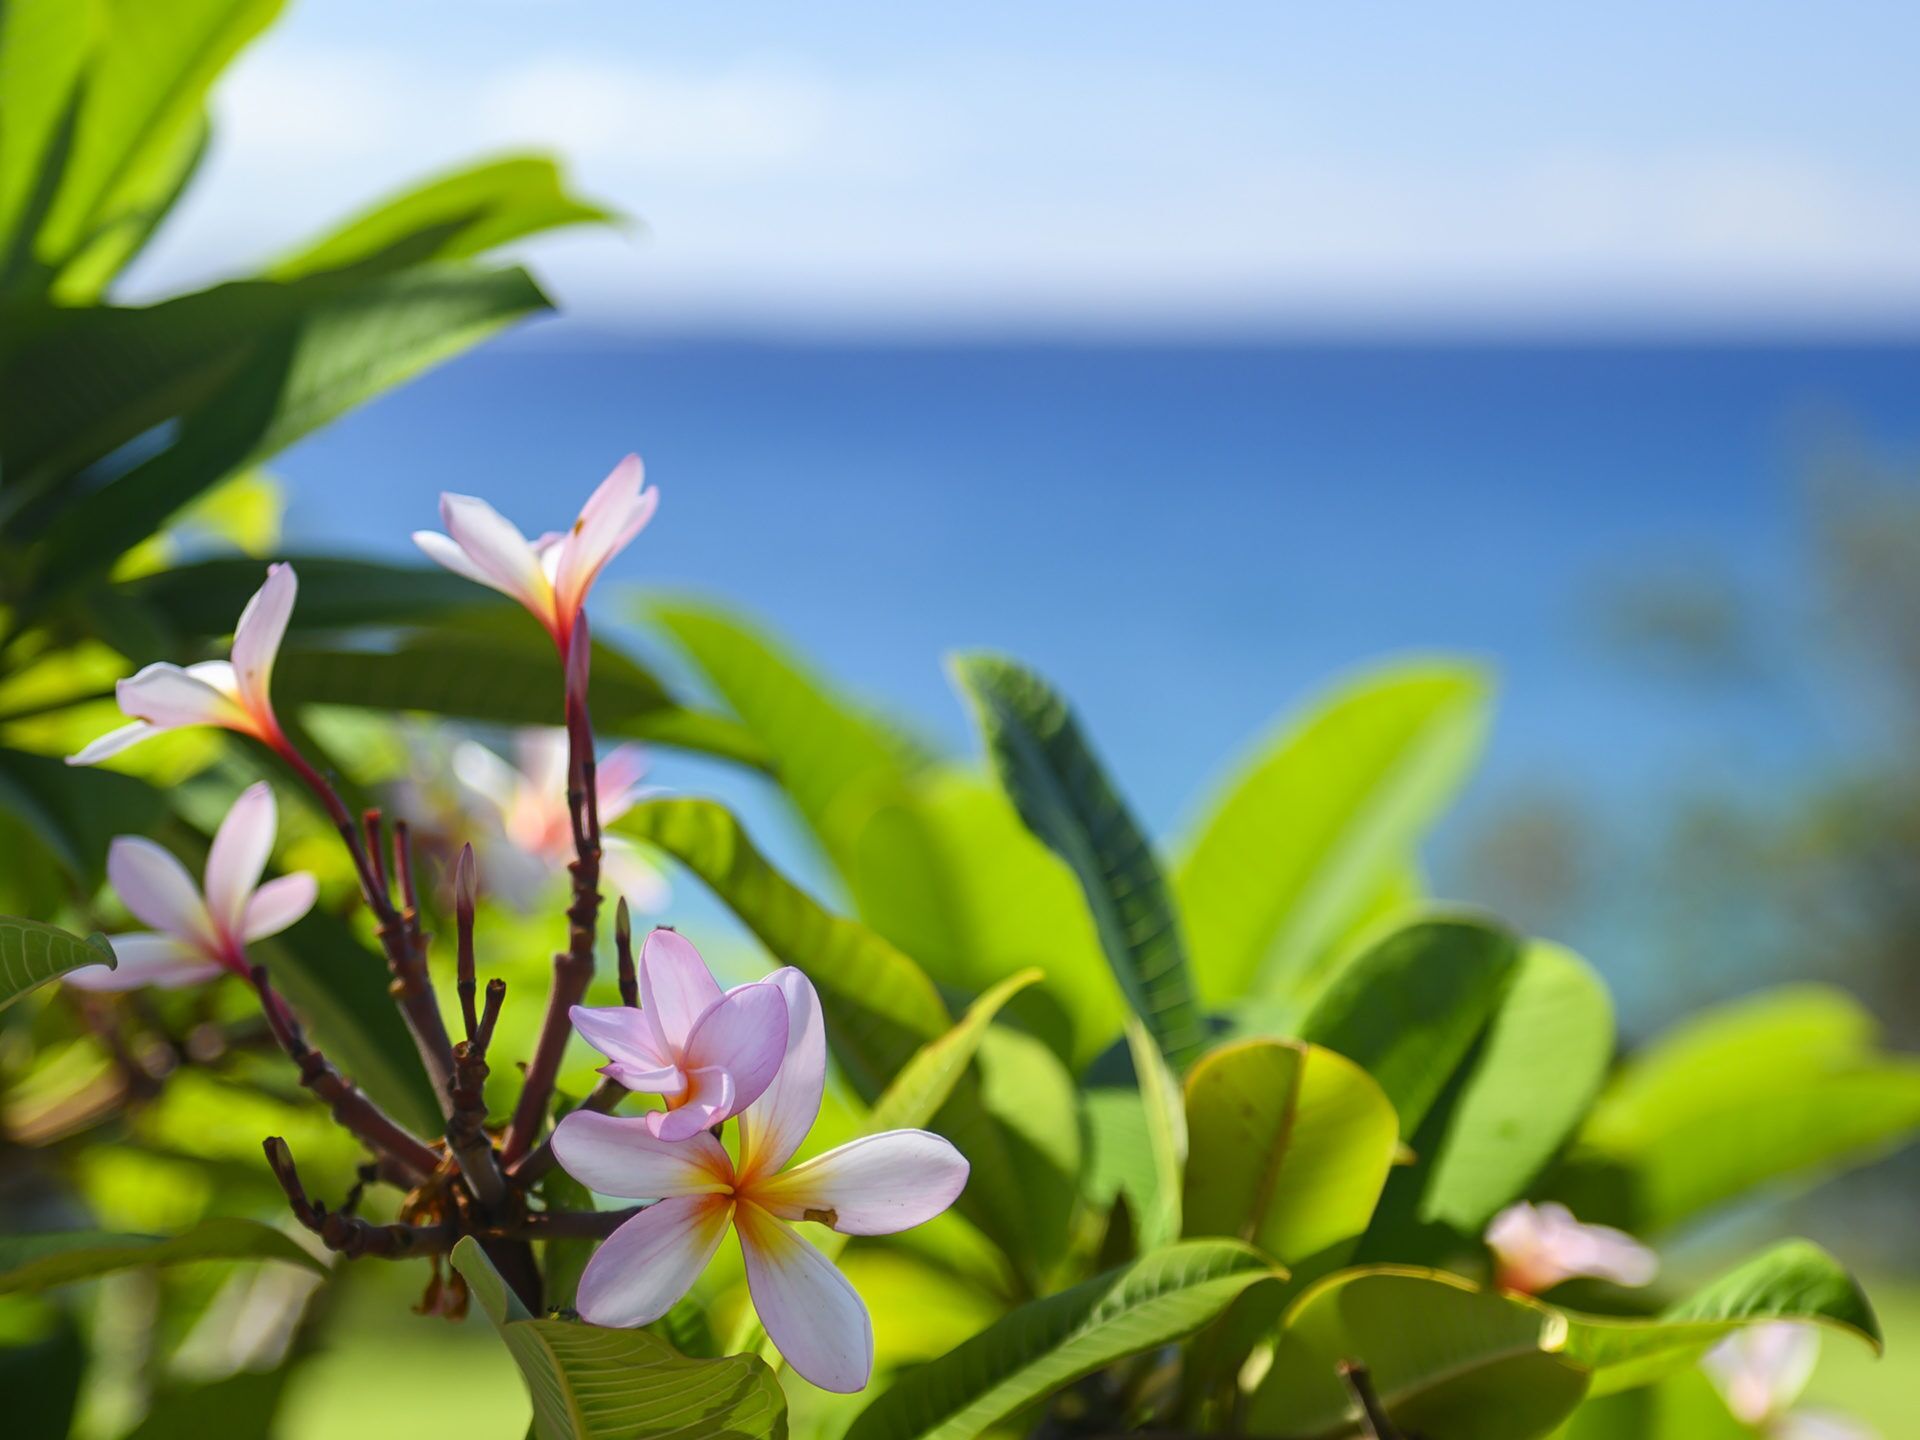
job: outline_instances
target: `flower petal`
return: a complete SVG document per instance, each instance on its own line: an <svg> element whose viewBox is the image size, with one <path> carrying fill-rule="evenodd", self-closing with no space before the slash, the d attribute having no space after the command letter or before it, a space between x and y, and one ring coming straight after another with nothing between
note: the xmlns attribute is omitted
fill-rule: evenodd
<svg viewBox="0 0 1920 1440"><path fill-rule="evenodd" d="M246 902L239 933L242 942L251 942L279 933L300 919L311 909L317 898L317 883L314 876L306 872L295 872L276 878L259 887Z"/></svg>
<svg viewBox="0 0 1920 1440"><path fill-rule="evenodd" d="M603 566L639 533L657 506L657 490L642 495L643 468L638 455L627 455L592 493L563 543L554 577L554 587L563 616L577 610Z"/></svg>
<svg viewBox="0 0 1920 1440"><path fill-rule="evenodd" d="M172 854L148 838L120 835L111 841L106 868L109 880L126 908L147 926L212 953L215 945L208 911L191 876Z"/></svg>
<svg viewBox="0 0 1920 1440"><path fill-rule="evenodd" d="M520 601L551 629L553 624L552 590L532 547L518 528L481 499L453 494L442 494L441 511L448 535L464 552L482 582Z"/></svg>
<svg viewBox="0 0 1920 1440"><path fill-rule="evenodd" d="M472 581L493 588L498 588L490 574L471 559L458 543L448 536L438 532L419 530L411 533L411 537L421 551L444 568Z"/></svg>
<svg viewBox="0 0 1920 1440"><path fill-rule="evenodd" d="M269 694L272 671L297 595L297 578L291 564L279 563L270 566L265 583L249 600L236 625L231 655L241 702L260 719L272 714Z"/></svg>
<svg viewBox="0 0 1920 1440"><path fill-rule="evenodd" d="M1818 1363L1821 1336L1812 1325L1779 1321L1737 1331L1707 1353L1700 1362L1736 1418L1749 1425L1759 1426L1787 1412L1805 1389Z"/></svg>
<svg viewBox="0 0 1920 1440"><path fill-rule="evenodd" d="M581 1316L591 1324L628 1328L648 1323L666 1313L691 1287L717 1250L735 1206L729 1199L702 1194L664 1199L619 1227L592 1256L579 1279L575 1304Z"/></svg>
<svg viewBox="0 0 1920 1440"><path fill-rule="evenodd" d="M515 737L515 752L520 774L525 784L534 790L550 804L563 810L566 802L569 758L569 743L565 728L540 727L521 730Z"/></svg>
<svg viewBox="0 0 1920 1440"><path fill-rule="evenodd" d="M739 1151L741 1176L773 1174L779 1170L800 1146L817 1117L824 1093L826 1054L823 1020L815 988L799 970L789 966L770 975L765 983L778 987L786 998L788 1013L788 1049L775 1077L764 1092L740 1117Z"/></svg>
<svg viewBox="0 0 1920 1440"><path fill-rule="evenodd" d="M148 986L177 988L204 982L227 973L225 967L209 960L203 950L167 935L141 932L108 937L116 955L117 967L86 966L68 973L62 982L88 991L122 991Z"/></svg>
<svg viewBox="0 0 1920 1440"><path fill-rule="evenodd" d="M252 727L247 714L235 700L202 677L172 664L157 662L116 683L116 693L121 709L130 716L161 728L209 724L249 731Z"/></svg>
<svg viewBox="0 0 1920 1440"><path fill-rule="evenodd" d="M277 808L271 787L262 780L244 790L221 823L211 845L205 871L205 900L217 932L232 939L243 935L248 904L272 850L277 826Z"/></svg>
<svg viewBox="0 0 1920 1440"><path fill-rule="evenodd" d="M789 1226L748 1201L738 1204L736 1219L751 1298L769 1337L798 1374L823 1390L852 1394L865 1387L872 1374L874 1347L871 1321L858 1293L830 1261Z"/></svg>
<svg viewBox="0 0 1920 1440"><path fill-rule="evenodd" d="M649 767L647 754L642 746L624 743L599 759L596 772L596 788L600 817L603 823L609 823L627 810L634 803Z"/></svg>
<svg viewBox="0 0 1920 1440"><path fill-rule="evenodd" d="M578 1109L564 1117L553 1134L554 1153L562 1167L577 1180L598 1193L634 1199L725 1193L733 1182L731 1164L718 1141L703 1133L688 1143L666 1143L652 1136L643 1117L616 1117Z"/></svg>
<svg viewBox="0 0 1920 1440"><path fill-rule="evenodd" d="M663 912L671 896L671 887L666 877L639 848L620 836L608 835L602 839L602 872L607 890L612 894L626 899L631 909L643 914ZM607 812L602 809L603 824L608 820Z"/></svg>
<svg viewBox="0 0 1920 1440"><path fill-rule="evenodd" d="M728 1071L734 1092L729 1115L757 1100L776 1074L787 1052L788 1011L784 993L777 987L763 982L739 987L727 993L697 1020L684 1052L684 1062L689 1070L715 1066Z"/></svg>
<svg viewBox="0 0 1920 1440"><path fill-rule="evenodd" d="M721 1067L703 1067L684 1071L687 1084L686 1093L671 1110L650 1112L643 1117L651 1132L661 1140L671 1143L687 1140L721 1123L738 1110L736 1086L730 1073Z"/></svg>
<svg viewBox="0 0 1920 1440"><path fill-rule="evenodd" d="M661 1053L652 1026L645 1022L642 1013L625 1006L591 1007L577 1005L570 1008L569 1015L576 1031L590 1046L613 1061L637 1070L676 1068L675 1057Z"/></svg>
<svg viewBox="0 0 1920 1440"><path fill-rule="evenodd" d="M815 1220L849 1236L890 1234L924 1223L946 1210L963 1191L969 1172L968 1162L947 1139L923 1130L897 1130L861 1137L752 1186L752 1200L786 1220Z"/></svg>
<svg viewBox="0 0 1920 1440"><path fill-rule="evenodd" d="M74 754L66 757L66 763L71 766L93 765L171 727L157 726L142 720L137 720L99 737Z"/></svg>
<svg viewBox="0 0 1920 1440"><path fill-rule="evenodd" d="M681 1055L693 1028L704 1012L722 998L722 992L695 947L675 931L658 927L650 932L644 943L639 966L644 1010L662 1043L676 1058Z"/></svg>

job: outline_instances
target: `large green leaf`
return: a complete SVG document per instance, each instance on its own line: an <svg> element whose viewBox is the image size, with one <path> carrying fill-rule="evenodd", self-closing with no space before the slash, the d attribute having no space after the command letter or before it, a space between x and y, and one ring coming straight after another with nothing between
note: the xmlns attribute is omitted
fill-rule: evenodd
<svg viewBox="0 0 1920 1440"><path fill-rule="evenodd" d="M63 0L14 0L0 8L0 294L25 281L44 278L31 272L32 248L44 210L53 200L76 99L76 88L91 47L94 32L92 7Z"/></svg>
<svg viewBox="0 0 1920 1440"><path fill-rule="evenodd" d="M683 1358L662 1340L641 1330L610 1330L580 1323L532 1318L500 1278L475 1240L463 1237L453 1250L453 1263L500 1334L529 1388L534 1410L533 1433L540 1440L786 1440L788 1431L784 1398L771 1371L754 1355L711 1360Z"/></svg>
<svg viewBox="0 0 1920 1440"><path fill-rule="evenodd" d="M555 162L542 156L508 156L450 173L383 200L334 231L275 263L267 272L270 278L287 279L322 272L391 270L428 262L468 258L530 234L567 225L611 220L612 213L569 195Z"/></svg>
<svg viewBox="0 0 1920 1440"><path fill-rule="evenodd" d="M384 960L360 944L346 923L318 907L282 934L253 944L252 953L301 1018L314 1045L341 1071L395 1118L425 1138L439 1134L444 1121L417 1049L391 996L389 973Z"/></svg>
<svg viewBox="0 0 1920 1440"><path fill-rule="evenodd" d="M848 1433L848 1440L969 1440L1016 1412L1110 1362L1176 1341L1208 1322L1249 1286L1279 1274L1258 1252L1232 1242L1196 1241L1170 1246L1048 1298L1026 1304L943 1357L905 1375L863 1412Z"/></svg>
<svg viewBox="0 0 1920 1440"><path fill-rule="evenodd" d="M1748 1325L1783 1320L1818 1322L1852 1333L1879 1351L1884 1346L1881 1331L1871 1306L1857 1281L1831 1255L1809 1241L1787 1241L1748 1261L1650 1319L1570 1314L1566 1354L1594 1372L1593 1393L1601 1395L1650 1383L1689 1366L1732 1331Z"/></svg>
<svg viewBox="0 0 1920 1440"><path fill-rule="evenodd" d="M0 1009L4 1009L32 990L76 968L103 964L113 969L118 964L105 937L97 934L83 939L50 925L10 916L0 916Z"/></svg>
<svg viewBox="0 0 1920 1440"><path fill-rule="evenodd" d="M1185 1205L1186 1234L1235 1236L1292 1265L1363 1233L1383 1189L1400 1140L1394 1110L1378 1083L1349 1059L1319 1046L1273 1041L1248 1041L1213 1051L1194 1066L1186 1083L1186 1120L1189 1143Z"/></svg>
<svg viewBox="0 0 1920 1440"><path fill-rule="evenodd" d="M1179 1239L1183 1231L1184 1190L1189 1182L1189 1123L1180 1084L1145 1026L1137 1017L1127 1016L1125 1031L1136 1083L1146 1151L1151 1167L1151 1187L1137 1192L1145 1201L1136 1215L1141 1250L1150 1249ZM1193 1233L1236 1234L1233 1230L1216 1231L1198 1230Z"/></svg>
<svg viewBox="0 0 1920 1440"><path fill-rule="evenodd" d="M1223 789L1174 872L1201 997L1217 1007L1255 991L1299 998L1313 989L1332 944L1411 857L1424 832L1450 800L1471 767L1484 735L1490 686L1484 671L1458 661L1407 661L1363 677L1322 698L1261 749Z"/></svg>
<svg viewBox="0 0 1920 1440"><path fill-rule="evenodd" d="M1920 1132L1920 1059L1883 1053L1874 1046L1876 1024L1856 1001L1824 987L1793 986L1722 1006L1677 1028L1632 1058L1602 1094L1550 1188L1584 1217L1646 1232L1668 1228L1765 1184L1803 1183L1885 1153Z"/></svg>
<svg viewBox="0 0 1920 1440"><path fill-rule="evenodd" d="M158 1391L140 1423L123 1440L201 1440L210 1435L271 1435L290 1375L290 1366L267 1371L242 1371L213 1380L166 1385Z"/></svg>
<svg viewBox="0 0 1920 1440"><path fill-rule="evenodd" d="M276 16L284 0L172 0L163 7L132 0L102 0L90 7L97 22L70 143L63 155L56 188L34 247L39 264L52 274L78 263L86 284L55 284L65 303L91 299L132 251L115 232L131 224L142 238L151 225L150 206L177 188L183 153L197 142L204 98L216 75ZM89 256L90 249L110 247L110 263ZM26 0L29 25L36 5Z"/></svg>
<svg viewBox="0 0 1920 1440"><path fill-rule="evenodd" d="M546 307L546 298L523 272L446 263L363 280L322 276L293 282L239 281L150 307L47 309L11 314L0 364L0 463L28 497L52 492L66 477L166 421L179 421L170 443L94 491L66 484L36 552L38 587L55 594L106 570L117 557L218 481L267 457L344 412L470 346L518 317Z"/></svg>
<svg viewBox="0 0 1920 1440"><path fill-rule="evenodd" d="M44 1289L138 1267L222 1260L277 1260L324 1274L327 1267L282 1232L251 1220L229 1217L206 1219L184 1233L170 1237L119 1234L96 1231L74 1231L0 1235L0 1294Z"/></svg>
<svg viewBox="0 0 1920 1440"><path fill-rule="evenodd" d="M1206 1043L1206 1028L1192 991L1176 913L1149 843L1104 772L1064 700L1036 674L1001 656L971 655L954 659L956 679L974 703L984 738L1004 788L1030 829L1067 862L1081 883L1105 952L1124 993L1171 1063L1182 1069Z"/></svg>
<svg viewBox="0 0 1920 1440"><path fill-rule="evenodd" d="M299 579L299 599L289 621L289 639L368 626L418 627L440 616L473 612L502 613L511 603L446 570L324 555L290 554L279 557L294 567ZM249 557L219 557L165 570L113 586L114 592L154 609L175 638L209 643L231 635L242 609L264 580L265 565Z"/></svg>
<svg viewBox="0 0 1920 1440"><path fill-rule="evenodd" d="M1476 1288L1445 1272L1383 1267L1339 1272L1305 1291L1288 1310L1272 1367L1251 1399L1248 1431L1280 1440L1342 1440L1363 1433L1337 1369L1342 1360L1363 1363L1397 1430L1435 1440L1538 1440L1573 1412L1589 1386L1587 1370L1565 1357L1567 1319L1541 1306Z"/></svg>
<svg viewBox="0 0 1920 1440"><path fill-rule="evenodd" d="M1384 937L1346 965L1298 1026L1301 1038L1334 1050L1361 1065L1379 1082L1398 1115L1403 1138L1411 1138L1484 1029L1518 963L1518 939L1498 925L1466 917L1436 917L1412 923Z"/></svg>

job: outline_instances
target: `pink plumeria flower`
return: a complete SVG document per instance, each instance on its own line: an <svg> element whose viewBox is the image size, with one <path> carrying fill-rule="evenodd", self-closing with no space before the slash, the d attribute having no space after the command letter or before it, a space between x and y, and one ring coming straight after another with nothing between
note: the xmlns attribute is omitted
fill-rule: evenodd
<svg viewBox="0 0 1920 1440"><path fill-rule="evenodd" d="M533 864L489 863L488 874L510 894L530 899L545 879L564 870L575 857L567 798L568 739L564 729L531 729L516 736L517 769L477 742L463 742L452 754L456 777L497 809L502 831L513 850ZM634 843L619 836L605 835L602 841L602 871L614 892L625 896L634 909L645 912L663 909L668 895L666 880ZM647 767L644 751L638 745L622 745L598 761L596 776L598 813L603 826L612 824L650 791L642 784Z"/></svg>
<svg viewBox="0 0 1920 1440"><path fill-rule="evenodd" d="M1813 1325L1791 1322L1777 1322L1742 1328L1704 1356L1701 1365L1720 1392L1734 1418L1772 1440L1874 1440L1874 1432L1856 1421L1830 1412L1793 1409L1815 1372L1821 1340Z"/></svg>
<svg viewBox="0 0 1920 1440"><path fill-rule="evenodd" d="M549 533L530 543L512 523L479 498L448 493L441 496L441 513L446 532L417 531L412 538L430 558L452 571L508 595L526 607L545 626L563 657L567 655L576 619L599 572L646 526L658 503L658 489L643 489L643 469L638 457L630 454L601 482L567 533Z"/></svg>
<svg viewBox="0 0 1920 1440"><path fill-rule="evenodd" d="M638 968L643 1008L574 1006L569 1013L577 1033L610 1061L599 1072L635 1092L663 1097L668 1107L636 1119L657 1139L670 1143L684 1141L726 1121L759 1099L773 1080L788 1046L788 1009L780 989L765 981L722 992L693 945L671 929L654 929L644 943Z"/></svg>
<svg viewBox="0 0 1920 1440"><path fill-rule="evenodd" d="M616 1230L587 1263L575 1303L590 1323L620 1327L644 1325L666 1313L702 1274L731 1224L739 1236L751 1298L768 1334L797 1373L821 1389L850 1394L865 1387L873 1369L873 1333L867 1310L851 1283L789 1222L814 1220L848 1236L887 1235L926 1222L947 1209L965 1187L969 1164L945 1138L916 1129L866 1135L789 1169L783 1169L812 1127L822 1102L826 1058L818 995L803 974L789 967L769 977L789 1006L788 1046L776 1079L739 1120L738 1161L704 1131L683 1144L664 1144L638 1119L575 1111L562 1120L553 1138L556 1155L568 1172L595 1192L656 1202Z"/></svg>
<svg viewBox="0 0 1920 1440"><path fill-rule="evenodd" d="M1633 1288L1649 1284L1659 1270L1656 1253L1621 1230L1579 1222L1565 1206L1550 1201L1538 1206L1523 1202L1502 1211L1488 1226L1484 1238L1497 1260L1496 1284L1505 1289L1535 1295L1573 1277L1595 1277Z"/></svg>
<svg viewBox="0 0 1920 1440"><path fill-rule="evenodd" d="M148 838L117 836L110 845L107 866L110 883L128 910L153 930L109 937L118 961L117 969L89 966L68 973L66 982L87 990L116 991L151 985L170 988L192 985L227 973L248 975L247 944L283 931L307 913L316 900L315 877L299 871L259 884L274 843L277 826L276 804L270 786L260 781L243 792L220 825L208 854L203 890L174 856Z"/></svg>
<svg viewBox="0 0 1920 1440"><path fill-rule="evenodd" d="M273 711L269 692L272 671L297 595L297 578L290 564L270 565L266 581L245 606L235 629L230 661L207 661L183 667L164 662L151 664L116 685L118 704L133 722L101 737L67 760L72 765L91 765L158 733L194 725L212 725L253 736L285 754L290 748Z"/></svg>

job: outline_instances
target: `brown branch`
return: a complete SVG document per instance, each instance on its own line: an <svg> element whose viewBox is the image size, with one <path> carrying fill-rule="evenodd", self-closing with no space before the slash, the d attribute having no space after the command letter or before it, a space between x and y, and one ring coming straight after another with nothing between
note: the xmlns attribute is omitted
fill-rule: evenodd
<svg viewBox="0 0 1920 1440"><path fill-rule="evenodd" d="M538 1146L509 1167L509 1176L523 1187L529 1186L552 1168L556 1161L551 1133ZM610 1112L630 1093L620 1082L603 1078L579 1108L605 1114Z"/></svg>
<svg viewBox="0 0 1920 1440"><path fill-rule="evenodd" d="M441 1157L423 1141L409 1132L334 1068L321 1052L308 1045L290 1010L270 986L264 966L255 965L250 973L274 1038L297 1067L302 1085L328 1104L335 1119L377 1155L406 1173L411 1184L419 1184L435 1172Z"/></svg>
<svg viewBox="0 0 1920 1440"><path fill-rule="evenodd" d="M568 947L555 955L548 1005L502 1150L509 1168L530 1150L546 1123L554 1085L571 1032L570 1009L583 1000L593 976L598 915L601 850L592 728L585 700L585 671L591 644L583 611L571 638L567 670L567 730L569 742L569 812L577 858L568 866L572 881Z"/></svg>
<svg viewBox="0 0 1920 1440"><path fill-rule="evenodd" d="M1342 1360L1335 1366L1340 1379L1360 1411L1361 1434L1369 1440L1403 1440L1401 1433L1393 1423L1372 1385L1368 1368L1358 1361Z"/></svg>
<svg viewBox="0 0 1920 1440"><path fill-rule="evenodd" d="M494 977L487 986L485 1006L472 1037L454 1046L453 1114L449 1118L446 1131L448 1146L473 1194L489 1217L503 1214L508 1198L506 1178L485 1127L486 1111L484 1084L490 1072L486 1056L505 995L505 981Z"/></svg>
<svg viewBox="0 0 1920 1440"><path fill-rule="evenodd" d="M383 1225L366 1221L343 1210L331 1210L308 1197L284 1139L276 1136L262 1142L266 1159L288 1199L296 1218L331 1250L353 1259L367 1254L384 1258L402 1258L441 1253L451 1248L458 1233L448 1224L423 1226L400 1223Z"/></svg>
<svg viewBox="0 0 1920 1440"><path fill-rule="evenodd" d="M518 1221L484 1232L490 1238L507 1238L527 1240L573 1238L602 1239L646 1209L648 1205L637 1205L614 1211L551 1211L531 1213Z"/></svg>
<svg viewBox="0 0 1920 1440"><path fill-rule="evenodd" d="M456 985L466 1039L473 1040L478 1022L476 1014L476 969L474 930L477 899L477 877L473 848L469 843L464 845L456 863L455 876L455 897L457 940Z"/></svg>
<svg viewBox="0 0 1920 1440"><path fill-rule="evenodd" d="M619 992L623 1006L635 1009L640 1008L640 995L632 942L631 921L627 899L623 896L617 900L615 928Z"/></svg>

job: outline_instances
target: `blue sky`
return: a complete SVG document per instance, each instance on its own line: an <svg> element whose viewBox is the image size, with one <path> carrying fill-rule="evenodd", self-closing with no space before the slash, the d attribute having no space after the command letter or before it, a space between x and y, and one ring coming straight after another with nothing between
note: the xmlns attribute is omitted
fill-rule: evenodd
<svg viewBox="0 0 1920 1440"><path fill-rule="evenodd" d="M600 324L677 329L1190 331L1306 328L1842 329L1909 332L1920 311L1920 122L1910 79L1920 13L1900 4L1626 3L1581 9L1503 3L1292 5L1261 3L700 4L602 0L293 0L287 19L244 59L217 100L225 137L193 201L140 277L148 288L202 279L270 252L381 188L477 152L530 144L566 155L586 188L646 222L643 235L581 235L543 242L537 258L559 295Z"/></svg>

